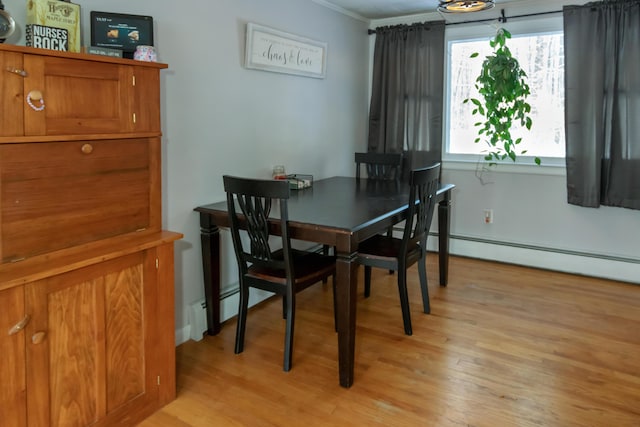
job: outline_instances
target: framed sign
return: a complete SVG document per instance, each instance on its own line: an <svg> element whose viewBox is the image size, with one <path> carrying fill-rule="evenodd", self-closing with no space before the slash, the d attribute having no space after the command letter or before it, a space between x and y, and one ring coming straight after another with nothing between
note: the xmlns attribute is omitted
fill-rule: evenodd
<svg viewBox="0 0 640 427"><path fill-rule="evenodd" d="M248 22L246 38L245 63L246 68L305 76L316 78L324 78L326 70L327 43L316 41Z"/></svg>

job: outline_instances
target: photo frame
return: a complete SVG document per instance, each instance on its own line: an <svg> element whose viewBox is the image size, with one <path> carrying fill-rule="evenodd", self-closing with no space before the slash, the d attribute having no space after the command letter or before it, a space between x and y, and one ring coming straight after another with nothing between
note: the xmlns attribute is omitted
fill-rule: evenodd
<svg viewBox="0 0 640 427"><path fill-rule="evenodd" d="M247 23L245 62L245 68L274 72L290 74L315 78L324 78L326 73L327 43L314 40L266 27L252 23Z"/></svg>

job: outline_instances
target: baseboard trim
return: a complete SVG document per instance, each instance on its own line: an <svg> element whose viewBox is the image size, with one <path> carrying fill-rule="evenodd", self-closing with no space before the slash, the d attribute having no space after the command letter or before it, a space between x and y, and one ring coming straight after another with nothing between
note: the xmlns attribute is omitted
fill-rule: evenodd
<svg viewBox="0 0 640 427"><path fill-rule="evenodd" d="M545 247L514 242L502 241L459 235L450 235L450 254L520 265L582 275L621 281L637 284L640 277L640 259L599 253L587 252L558 248ZM437 233L433 233L434 238L429 239L429 249L437 252Z"/></svg>
<svg viewBox="0 0 640 427"><path fill-rule="evenodd" d="M223 322L237 315L239 300L239 287L237 282L227 286L221 290L220 300L220 322ZM249 300L249 305L250 307L263 301L272 296L274 294L258 289L252 289ZM188 324L182 328L175 331L176 346L191 339L191 324Z"/></svg>

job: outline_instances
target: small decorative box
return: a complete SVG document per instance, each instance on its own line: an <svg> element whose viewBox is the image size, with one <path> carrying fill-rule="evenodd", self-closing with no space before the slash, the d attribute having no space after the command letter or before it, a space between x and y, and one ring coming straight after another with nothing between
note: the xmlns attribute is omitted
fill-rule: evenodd
<svg viewBox="0 0 640 427"><path fill-rule="evenodd" d="M312 187L313 181L313 175L297 174L290 174L286 176L289 183L291 189L296 190L308 188Z"/></svg>

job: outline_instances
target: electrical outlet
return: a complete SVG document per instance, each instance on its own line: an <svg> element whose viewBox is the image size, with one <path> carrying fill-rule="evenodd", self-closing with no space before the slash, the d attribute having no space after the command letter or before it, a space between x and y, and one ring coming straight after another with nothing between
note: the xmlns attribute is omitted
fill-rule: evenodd
<svg viewBox="0 0 640 427"><path fill-rule="evenodd" d="M485 209L484 212L484 222L485 224L489 224L493 223L493 210L491 209Z"/></svg>

